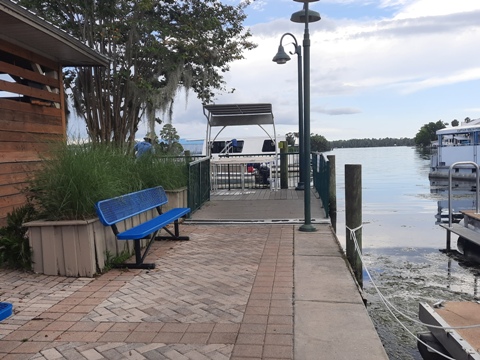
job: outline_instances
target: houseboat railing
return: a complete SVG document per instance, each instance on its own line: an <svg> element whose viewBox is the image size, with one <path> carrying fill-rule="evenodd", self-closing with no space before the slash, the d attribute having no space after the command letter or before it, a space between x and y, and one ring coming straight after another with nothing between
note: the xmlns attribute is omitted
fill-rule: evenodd
<svg viewBox="0 0 480 360"><path fill-rule="evenodd" d="M451 228L453 223L452 204L452 199L453 195L452 194L452 170L458 166L471 165L476 169L476 208L475 213L478 214L479 212L479 193L480 175L479 166L477 163L470 161L465 161L463 162L456 162L450 165L449 170L448 194L448 201L449 223L449 227Z"/></svg>
<svg viewBox="0 0 480 360"><path fill-rule="evenodd" d="M281 170L280 161L287 161L287 182L286 186L289 188L296 188L300 177L299 168L299 152L280 153L278 160L272 164L268 164L268 169L260 168L261 158L266 156L266 154L230 154L221 155L218 157L222 159L253 158L259 157L259 163L253 163L246 167L235 163L216 165L216 172L211 174L216 178L211 180L217 190L226 189L224 190L244 189L267 188L271 187L269 181L273 178L280 182ZM243 181L239 181L242 176L242 172L246 172L243 175ZM275 184L276 188L279 188L279 184Z"/></svg>

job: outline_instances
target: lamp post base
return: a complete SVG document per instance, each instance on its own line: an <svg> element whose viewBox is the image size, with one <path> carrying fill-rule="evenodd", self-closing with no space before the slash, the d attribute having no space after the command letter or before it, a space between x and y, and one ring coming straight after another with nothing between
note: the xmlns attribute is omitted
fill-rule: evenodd
<svg viewBox="0 0 480 360"><path fill-rule="evenodd" d="M299 231L306 232L315 232L317 230L313 225L309 224L304 224L300 226Z"/></svg>
<svg viewBox="0 0 480 360"><path fill-rule="evenodd" d="M297 186L296 186L295 190L303 190L305 189L304 184L303 182L298 182Z"/></svg>

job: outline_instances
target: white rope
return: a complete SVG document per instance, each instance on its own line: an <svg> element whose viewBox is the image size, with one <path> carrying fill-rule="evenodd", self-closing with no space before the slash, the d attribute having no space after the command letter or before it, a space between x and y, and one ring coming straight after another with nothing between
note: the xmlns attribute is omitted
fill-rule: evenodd
<svg viewBox="0 0 480 360"><path fill-rule="evenodd" d="M350 232L350 237L354 242L356 250L365 270L373 285L380 297L380 298L389 312L400 325L406 331L419 342L421 343L431 350L445 358L451 360L456 360L440 352L421 340L402 323L389 307L389 303L391 305L388 301L383 295L375 283L368 269L364 264L363 258L361 254L361 249L360 249L357 241L355 232L360 229L362 225L354 229L347 228ZM397 312L399 311L394 307Z"/></svg>
<svg viewBox="0 0 480 360"><path fill-rule="evenodd" d="M405 314L405 310L401 311L383 295L376 285L368 269L364 263L361 250L358 244L355 233L351 234L362 227L361 225L353 230L347 227L347 229L351 231L350 239L354 240L355 246L366 272L372 283L379 294L391 307L401 315L407 319L417 324L433 328L448 330L464 329L479 328L480 324L452 327L445 327L433 325L428 324L415 319Z"/></svg>

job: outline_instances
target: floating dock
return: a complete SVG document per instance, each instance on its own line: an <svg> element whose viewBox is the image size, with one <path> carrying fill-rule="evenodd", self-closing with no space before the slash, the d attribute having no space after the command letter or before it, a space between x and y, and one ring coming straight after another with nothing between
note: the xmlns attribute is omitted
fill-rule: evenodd
<svg viewBox="0 0 480 360"><path fill-rule="evenodd" d="M430 334L421 334L420 339L426 342L437 350L455 359L476 360L480 360L480 326L467 328L472 326L480 324L480 302L462 302L444 302L438 308L434 308L425 303L420 303L419 312L419 317L422 322L432 325L428 327ZM423 358L427 360L444 358L419 342L418 347Z"/></svg>

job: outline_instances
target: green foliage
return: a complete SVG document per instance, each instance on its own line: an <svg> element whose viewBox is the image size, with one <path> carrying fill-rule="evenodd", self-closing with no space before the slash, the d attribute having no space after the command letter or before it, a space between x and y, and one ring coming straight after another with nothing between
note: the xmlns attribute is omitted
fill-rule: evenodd
<svg viewBox="0 0 480 360"><path fill-rule="evenodd" d="M180 138L175 128L170 124L165 124L160 132L160 139L163 141L157 146L160 148L160 152L165 154L172 155L178 155L182 153L183 149L182 145L178 142Z"/></svg>
<svg viewBox="0 0 480 360"><path fill-rule="evenodd" d="M133 141L142 114L146 114L150 122L155 122L155 111L171 112L173 101L180 87L194 91L202 102L209 103L215 98L215 92L226 90L224 75L233 61L244 58L244 51L257 47L251 40L251 32L242 25L246 17L244 9L251 1L242 1L238 6L229 5L220 0L159 1L145 0L137 1L113 0L19 0L19 4L34 12L93 48L111 60L110 67L92 69L87 67L69 68L64 72L65 86L70 89L74 107L80 117L84 118L92 142L114 142L120 145L127 139Z"/></svg>
<svg viewBox="0 0 480 360"><path fill-rule="evenodd" d="M102 271L104 274L113 268L117 268L122 266L120 265L124 263L133 255L127 250L123 250L119 255L115 256L114 256L108 251L106 251L105 256L105 258L106 256L104 269Z"/></svg>
<svg viewBox="0 0 480 360"><path fill-rule="evenodd" d="M286 140L289 146L293 146L295 145L295 141L298 136L298 132L294 133L295 132L290 132L286 134Z"/></svg>
<svg viewBox="0 0 480 360"><path fill-rule="evenodd" d="M325 152L330 150L331 146L329 142L325 137L321 135L315 134L316 135L311 135L310 140L310 145L311 151L318 152Z"/></svg>
<svg viewBox="0 0 480 360"><path fill-rule="evenodd" d="M431 145L431 142L437 139L436 131L445 128L447 124L440 120L436 122L431 122L422 126L418 133L416 135L414 139L416 146L422 146L426 147Z"/></svg>
<svg viewBox="0 0 480 360"><path fill-rule="evenodd" d="M162 185L166 190L187 185L187 169L184 161L166 160L150 155L138 160L133 156L122 149L112 145L98 144L83 144L72 146L62 145L53 149L50 158L44 160L44 166L39 170L35 172L29 184L28 195L38 211L41 218L49 220L80 219L92 218L96 216L94 204L100 200L155 186Z"/></svg>
<svg viewBox="0 0 480 360"><path fill-rule="evenodd" d="M0 228L0 265L13 268L18 268L28 270L31 268L31 252L28 238L26 235L27 229L23 227L23 223L33 220L36 216L34 208L30 203L26 205L16 209L11 213L7 215L7 226Z"/></svg>

